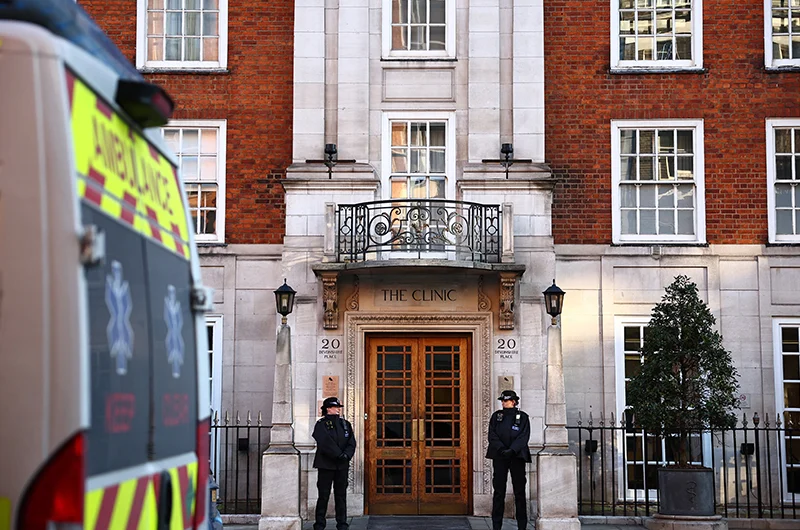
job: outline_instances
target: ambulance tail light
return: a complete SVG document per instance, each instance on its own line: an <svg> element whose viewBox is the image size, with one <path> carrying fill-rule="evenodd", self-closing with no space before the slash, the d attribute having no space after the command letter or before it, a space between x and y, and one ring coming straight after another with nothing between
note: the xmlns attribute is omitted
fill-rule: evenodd
<svg viewBox="0 0 800 530"><path fill-rule="evenodd" d="M198 465L197 492L197 497L195 505L194 528L199 530L207 528L209 493L209 478L210 464L209 445L210 417L198 422L196 446L196 453Z"/></svg>
<svg viewBox="0 0 800 530"><path fill-rule="evenodd" d="M174 102L162 88L152 83L120 79L118 82L115 100L135 122L143 128L161 126L166 124L172 115L174 108Z"/></svg>
<svg viewBox="0 0 800 530"><path fill-rule="evenodd" d="M84 434L78 433L64 444L42 467L27 488L20 508L17 526L18 530L41 530L82 528L84 515L85 462L85 443Z"/></svg>

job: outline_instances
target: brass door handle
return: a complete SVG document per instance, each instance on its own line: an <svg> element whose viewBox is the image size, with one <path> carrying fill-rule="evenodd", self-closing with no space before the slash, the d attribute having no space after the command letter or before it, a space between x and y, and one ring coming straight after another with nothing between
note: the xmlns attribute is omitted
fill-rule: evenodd
<svg viewBox="0 0 800 530"><path fill-rule="evenodd" d="M411 420L412 434L412 442L417 441L418 435L418 426L416 418Z"/></svg>

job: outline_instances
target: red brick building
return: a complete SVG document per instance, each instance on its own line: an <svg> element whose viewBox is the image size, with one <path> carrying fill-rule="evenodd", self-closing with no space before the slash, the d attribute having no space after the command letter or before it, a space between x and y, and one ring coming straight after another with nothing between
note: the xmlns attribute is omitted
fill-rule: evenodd
<svg viewBox="0 0 800 530"><path fill-rule="evenodd" d="M165 137L179 159L195 222L205 282L215 288L215 312L209 316L209 343L212 366L212 409L263 412L269 424L274 347L274 303L271 290L279 285L281 248L285 228L284 199L281 181L291 161L293 89L292 85L294 2L290 0L251 1L245 0L102 0L83 0L79 2L148 79L165 87L177 104L172 123L164 128ZM255 352L254 342L269 338L266 351Z"/></svg>

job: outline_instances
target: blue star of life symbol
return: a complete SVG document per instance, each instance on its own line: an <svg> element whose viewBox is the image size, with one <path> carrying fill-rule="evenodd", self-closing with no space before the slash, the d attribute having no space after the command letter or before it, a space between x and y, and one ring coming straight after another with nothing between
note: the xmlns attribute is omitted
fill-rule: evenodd
<svg viewBox="0 0 800 530"><path fill-rule="evenodd" d="M174 378L180 378L180 368L184 361L184 353L185 349L182 334L182 327L183 323L180 303L176 298L176 288L169 284L164 306L164 319L167 326L166 348L168 355L168 362L172 364L172 374Z"/></svg>
<svg viewBox="0 0 800 530"><path fill-rule="evenodd" d="M130 321L130 317L132 310L132 300L128 281L123 281L123 269L121 263L113 261L111 265L112 274L106 276L105 295L105 300L110 316L107 328L107 335L111 357L116 359L116 373L124 376L127 372L128 360L132 357L134 338L134 333Z"/></svg>

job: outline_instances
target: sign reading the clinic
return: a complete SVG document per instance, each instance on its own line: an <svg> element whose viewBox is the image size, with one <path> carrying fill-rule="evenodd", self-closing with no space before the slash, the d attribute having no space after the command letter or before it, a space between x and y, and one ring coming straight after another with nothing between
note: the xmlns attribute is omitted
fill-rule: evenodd
<svg viewBox="0 0 800 530"><path fill-rule="evenodd" d="M337 362L342 359L343 349L343 336L326 336L319 338L318 349L318 362Z"/></svg>
<svg viewBox="0 0 800 530"><path fill-rule="evenodd" d="M518 362L520 358L519 336L495 336L495 360L501 362Z"/></svg>
<svg viewBox="0 0 800 530"><path fill-rule="evenodd" d="M381 307L404 307L438 305L451 306L461 301L461 291L453 285L431 287L415 286L393 286L377 286L375 290L375 305Z"/></svg>

